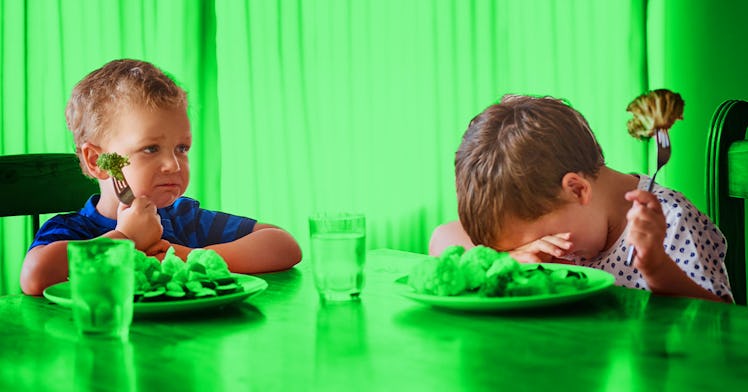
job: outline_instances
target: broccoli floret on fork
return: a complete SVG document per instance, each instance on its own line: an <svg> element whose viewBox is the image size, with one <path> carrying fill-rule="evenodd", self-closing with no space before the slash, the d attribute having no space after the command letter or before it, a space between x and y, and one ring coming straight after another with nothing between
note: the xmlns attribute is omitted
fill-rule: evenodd
<svg viewBox="0 0 748 392"><path fill-rule="evenodd" d="M111 176L118 180L124 180L124 176L122 170L123 167L130 164L129 159L116 153L102 153L97 160L97 165L102 169L108 171Z"/></svg>

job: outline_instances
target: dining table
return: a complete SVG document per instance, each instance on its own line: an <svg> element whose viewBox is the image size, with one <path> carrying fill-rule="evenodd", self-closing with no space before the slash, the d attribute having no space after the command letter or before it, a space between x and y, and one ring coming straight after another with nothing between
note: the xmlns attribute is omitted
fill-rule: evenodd
<svg viewBox="0 0 748 392"><path fill-rule="evenodd" d="M317 295L311 268L307 259L287 271L256 275L269 283L265 291L233 304L191 312L135 315L127 341L96 339L78 336L71 310L40 296L17 294L0 297L0 391L487 391L745 391L748 387L748 308L732 304L656 295L647 291L614 286L577 300L535 307L476 311L436 307L407 298L396 281L429 256L391 249L374 249L366 252L365 283L359 300L326 303Z"/></svg>

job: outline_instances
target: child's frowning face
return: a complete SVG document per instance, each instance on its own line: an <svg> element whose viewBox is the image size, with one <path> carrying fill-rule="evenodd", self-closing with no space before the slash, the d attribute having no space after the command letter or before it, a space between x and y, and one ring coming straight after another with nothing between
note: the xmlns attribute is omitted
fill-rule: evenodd
<svg viewBox="0 0 748 392"><path fill-rule="evenodd" d="M159 208L169 206L178 198L183 195L189 183L189 165L188 154L192 141L190 125L185 109L152 109L135 106L121 108L110 125L109 131L101 146L103 152L114 152L129 157L130 164L123 168L123 173L136 197L145 195Z"/></svg>

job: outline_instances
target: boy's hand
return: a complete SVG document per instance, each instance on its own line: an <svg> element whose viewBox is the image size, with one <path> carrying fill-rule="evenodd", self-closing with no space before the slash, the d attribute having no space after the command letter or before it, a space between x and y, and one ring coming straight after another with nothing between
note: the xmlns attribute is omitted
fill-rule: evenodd
<svg viewBox="0 0 748 392"><path fill-rule="evenodd" d="M168 241L161 238L159 241L152 245L147 249L144 250L144 252L147 256L151 256L155 257L159 260L163 260L164 256L172 244Z"/></svg>
<svg viewBox="0 0 748 392"><path fill-rule="evenodd" d="M669 258L663 248L667 224L662 208L656 196L649 192L641 190L627 192L624 199L634 202L627 215L629 230L625 241L635 247L637 253L633 265L645 275L649 275L660 267L663 261Z"/></svg>
<svg viewBox="0 0 748 392"><path fill-rule="evenodd" d="M163 228L155 205L146 196L141 196L136 198L130 206L120 203L117 212L117 223L116 230L120 232L135 243L135 247L144 252L159 242L163 233Z"/></svg>
<svg viewBox="0 0 748 392"><path fill-rule="evenodd" d="M519 262L528 263L555 262L568 263L568 261L559 258L569 253L573 245L570 239L570 233L561 233L547 236L546 236L512 250L508 253Z"/></svg>
<svg viewBox="0 0 748 392"><path fill-rule="evenodd" d="M193 249L182 245L171 243L167 240L161 239L159 241L150 247L145 251L146 255L156 257L157 259L162 261L166 254L169 249L173 247L175 251L175 255L184 261L187 260L188 255Z"/></svg>

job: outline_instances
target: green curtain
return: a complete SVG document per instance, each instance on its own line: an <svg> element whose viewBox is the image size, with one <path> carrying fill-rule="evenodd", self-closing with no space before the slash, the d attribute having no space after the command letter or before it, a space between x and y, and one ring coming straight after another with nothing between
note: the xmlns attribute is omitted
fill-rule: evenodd
<svg viewBox="0 0 748 392"><path fill-rule="evenodd" d="M662 172L662 177L658 173L658 180L682 192L704 211L706 207L705 171L707 135L712 115L721 102L730 99L748 100L748 79L745 75L745 65L748 61L748 10L748 2L741 0L727 0L714 2L705 0L650 0L648 24L649 62L649 77L651 88L666 87L680 92L686 102L683 121L676 123L671 134L673 149L671 160ZM653 152L650 164L654 165L655 160Z"/></svg>
<svg viewBox="0 0 748 392"><path fill-rule="evenodd" d="M609 162L625 171L646 170L645 147L625 133L626 103L645 88L644 2L548 1L319 0L315 1L276 1L216 2L219 115L222 144L222 208L254 216L285 226L304 244L306 240L306 217L311 211L337 209L364 211L369 223L369 246L425 251L430 231L440 222L457 218L452 158L469 119L506 92L547 94L565 97L588 117L606 149Z"/></svg>
<svg viewBox="0 0 748 392"><path fill-rule="evenodd" d="M650 86L650 78L669 86L670 79L656 79L656 69L671 70L669 60L657 57L656 49L672 43L662 23L685 27L672 13L672 2L637 0L606 2L594 0L157 0L1 0L2 33L0 154L72 151L72 139L64 124L64 106L72 86L90 71L117 57L143 58L171 73L188 92L195 144L191 154L193 179L187 194L200 200L205 207L253 217L288 229L308 251L307 215L319 210L355 210L367 214L369 248L387 247L425 253L431 230L440 223L457 218L452 156L471 117L506 93L546 94L566 98L588 118L604 149L608 163L619 171L648 172L647 145L627 136L625 104ZM18 292L18 273L29 239L26 218L0 218L0 257L6 272L5 291ZM702 184L687 183L696 194Z"/></svg>

